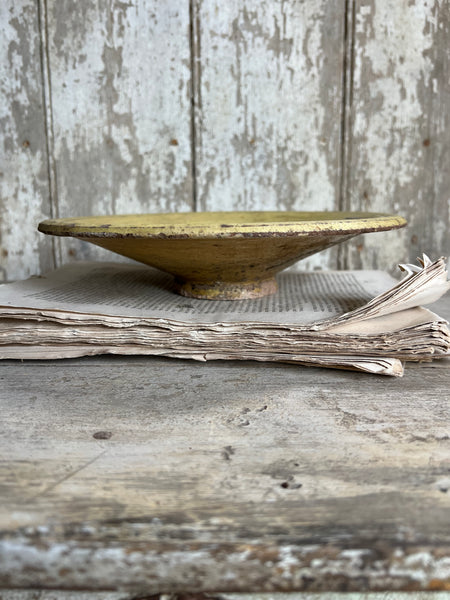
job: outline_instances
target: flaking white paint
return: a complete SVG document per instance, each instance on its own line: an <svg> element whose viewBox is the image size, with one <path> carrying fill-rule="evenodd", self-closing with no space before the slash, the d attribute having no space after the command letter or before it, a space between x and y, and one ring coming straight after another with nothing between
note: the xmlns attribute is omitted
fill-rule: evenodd
<svg viewBox="0 0 450 600"><path fill-rule="evenodd" d="M196 123L197 138L196 159L198 204L201 210L331 210L336 209L338 200L338 171L341 87L341 60L342 40L340 34L344 16L344 4L340 2L330 11L326 2L292 3L249 0L244 5L236 0L225 4L212 0L195 2L200 25L196 33L197 70ZM302 261L304 268L322 267L330 263L330 251ZM334 32L327 37L326 30Z"/></svg>
<svg viewBox="0 0 450 600"><path fill-rule="evenodd" d="M97 3L86 3L67 14L59 8L59 3L51 1L49 11L49 48L52 85L52 107L58 194L58 208L60 216L121 213L160 212L192 209L192 195L190 117L189 20L189 6L187 1L176 6L170 3L162 4L149 0L130 4L104 1ZM68 241L64 246L63 261L71 260L71 256L108 257L107 252Z"/></svg>
<svg viewBox="0 0 450 600"><path fill-rule="evenodd" d="M51 246L45 252L41 252L39 235L36 230L36 223L45 216L49 207L48 198L47 165L42 89L39 78L39 39L37 29L35 4L31 1L24 0L20 3L0 3L0 92L0 281L39 273L42 268L52 265Z"/></svg>
<svg viewBox="0 0 450 600"><path fill-rule="evenodd" d="M417 249L412 252L429 251L431 228L419 233L419 224L426 216L424 207L430 200L427 179L429 145L437 143L435 139L424 141L428 136L428 112L434 103L430 95L438 93L437 86L432 77L435 67L431 53L436 44L436 13L443 8L443 2L397 2L393 0L374 0L362 7L356 4L351 145L350 180L348 195L351 209L356 210L361 207L370 210L399 213L406 217L416 228L415 244ZM353 265L366 267L395 265L398 260L410 259L411 233L407 229L393 234L383 234L383 238L376 236L366 236L357 257L353 248Z"/></svg>
<svg viewBox="0 0 450 600"><path fill-rule="evenodd" d="M86 258L109 258L108 252L73 241L62 240L63 254L53 253L54 241L35 232L41 218L83 214L228 209L272 209L327 210L343 208L401 213L411 221L409 230L364 237L346 244L340 266L393 268L398 261L412 260L421 251L444 255L450 253L447 155L450 150L448 100L449 55L446 51L450 10L445 0L369 0L365 3L317 0L306 2L193 0L176 3L141 0L131 3L108 0L78 2L7 0L0 5L0 124L5 149L0 157L0 279L18 278L50 268L54 262ZM302 269L336 267L336 251L330 250L303 261ZM344 21L354 13L354 40L350 22L345 41ZM345 44L352 48L344 65ZM346 65L347 94L342 89ZM344 167L345 179L342 201L340 195ZM342 148L343 132L349 142ZM344 133L342 116L349 126Z"/></svg>

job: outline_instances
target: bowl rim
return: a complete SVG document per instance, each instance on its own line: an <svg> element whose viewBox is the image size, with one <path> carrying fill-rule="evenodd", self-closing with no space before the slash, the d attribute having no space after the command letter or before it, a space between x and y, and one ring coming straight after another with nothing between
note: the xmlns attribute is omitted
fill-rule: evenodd
<svg viewBox="0 0 450 600"><path fill-rule="evenodd" d="M144 239L187 239L285 237L311 236L324 233L340 235L382 231L403 228L408 222L401 216L384 213L339 211L212 211L192 212L147 213L50 219L39 222L38 230L45 234L89 239L101 237ZM263 216L268 220L241 221L245 215L250 215L256 219ZM147 218L154 223L144 225L134 224L140 218ZM200 222L205 215L209 221L216 217L218 222ZM280 220L273 220L275 214Z"/></svg>

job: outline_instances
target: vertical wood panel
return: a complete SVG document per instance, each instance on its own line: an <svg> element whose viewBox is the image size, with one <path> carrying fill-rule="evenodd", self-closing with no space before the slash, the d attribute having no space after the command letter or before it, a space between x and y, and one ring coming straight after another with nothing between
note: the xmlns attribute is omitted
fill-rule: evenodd
<svg viewBox="0 0 450 600"><path fill-rule="evenodd" d="M0 279L24 277L53 266L53 241L36 232L36 225L42 218L96 213L186 210L275 209L347 209L397 212L409 218L407 230L365 236L339 250L341 267L390 268L399 260L413 259L420 252L449 255L450 157L450 6L445 0L340 0L336 1L234 0L193 0L184 2L97 0L6 0L0 3L0 127L2 135L0 161ZM64 239L58 260L110 256L105 251ZM336 266L336 249L303 261L304 268ZM191 89L194 93L195 128L191 127ZM345 33L348 39L346 75L343 79ZM344 32L346 4L349 28Z"/></svg>
<svg viewBox="0 0 450 600"><path fill-rule="evenodd" d="M353 60L354 66L351 103L349 107L351 128L349 135L346 200L348 208L399 213L408 219L410 227L401 231L362 237L358 245L348 249L346 264L354 268L390 268L398 261L412 259L424 250L435 256L450 253L449 219L450 175L448 164L450 152L450 73L449 63L450 9L447 2L439 0L364 0L355 4Z"/></svg>
<svg viewBox="0 0 450 600"><path fill-rule="evenodd" d="M37 4L32 0L3 0L0 4L0 130L1 134L0 149L0 280L23 278L49 268L53 265L52 243L41 244L41 235L36 230L37 223L51 214L48 183L46 138L40 55L39 16Z"/></svg>
<svg viewBox="0 0 450 600"><path fill-rule="evenodd" d="M126 3L118 0L105 0L81 2L74 0L48 0L48 29L51 96L59 216L189 210L193 208L191 151L191 129L189 19L189 2L163 2L156 0L138 0ZM64 239L62 259L111 256L98 248Z"/></svg>
<svg viewBox="0 0 450 600"><path fill-rule="evenodd" d="M195 101L197 198L199 210L260 209L328 210L338 209L339 197L343 43L345 10L343 1L287 2L283 0L254 0L221 2L217 0L194 0ZM304 266L332 266L334 253L327 252L303 261Z"/></svg>

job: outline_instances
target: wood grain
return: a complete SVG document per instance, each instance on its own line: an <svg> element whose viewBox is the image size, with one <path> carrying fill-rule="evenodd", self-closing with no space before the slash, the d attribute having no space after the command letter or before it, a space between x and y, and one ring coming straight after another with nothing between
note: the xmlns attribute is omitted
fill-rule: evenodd
<svg viewBox="0 0 450 600"><path fill-rule="evenodd" d="M195 0L193 19L194 30L195 132L196 139L195 152L197 207L203 210L337 210L339 203L343 38L345 11L343 2L295 2L250 0L243 3L235 1L225 3L214 0ZM334 253L326 252L303 261L305 266L332 266Z"/></svg>
<svg viewBox="0 0 450 600"><path fill-rule="evenodd" d="M450 8L444 0L362 0L294 2L191 0L176 4L147 0L125 3L117 1L4 0L1 7L1 38L0 125L3 138L0 173L0 280L21 278L63 262L85 258L109 258L106 252L76 241L46 239L35 231L37 223L45 217L111 213L230 209L340 209L381 211L403 214L411 224L403 231L364 236L342 247L311 257L302 264L306 268L352 267L394 269L398 261L412 260L422 250L434 256L450 254L448 189L450 185L447 157L450 151L450 54L448 48Z"/></svg>
<svg viewBox="0 0 450 600"><path fill-rule="evenodd" d="M351 593L347 594L326 592L322 594L316 592L299 594L295 593L271 593L267 594L261 593L216 593L212 594L196 593L189 593L171 594L172 600L304 600L448 600L449 592L397 592L389 592ZM0 593L0 600L165 600L165 595L148 596L136 598L135 594L130 594L126 592L75 592L59 590L10 590L2 591Z"/></svg>
<svg viewBox="0 0 450 600"><path fill-rule="evenodd" d="M130 591L136 594L187 591L271 591L278 590L341 591L449 589L450 534L448 524L450 478L448 421L449 360L409 367L403 380L293 366L227 362L201 364L180 360L108 357L49 362L3 362L0 366L0 409L2 417L0 476L0 586ZM449 299L441 302L444 317L450 315Z"/></svg>
<svg viewBox="0 0 450 600"><path fill-rule="evenodd" d="M51 102L54 136L54 155L58 196L58 215L66 216L191 210L193 206L191 162L189 14L189 3L161 3L154 0L140 0L137 4L105 0L98 2L59 2L51 0L48 7L48 37L52 95ZM96 250L86 245L80 253L80 243L67 242L61 260L91 256Z"/></svg>
<svg viewBox="0 0 450 600"><path fill-rule="evenodd" d="M445 584L448 552L448 408L441 399L448 387L449 368L412 367L403 381L292 367L234 364L199 365L182 361L91 359L52 364L1 364L3 432L1 453L9 458L0 465L1 498L0 584L7 587L59 587L69 589L127 589L136 593L190 590L317 590L418 589Z"/></svg>
<svg viewBox="0 0 450 600"><path fill-rule="evenodd" d="M349 13L352 31L349 65L352 79L348 96L349 126L346 143L346 208L356 210L371 210L398 213L408 219L409 227L403 231L362 237L357 245L347 246L346 266L357 268L388 268L400 260L412 260L418 253L427 252L435 256L450 254L449 217L449 199L450 173L447 162L450 149L449 107L450 103L450 55L447 42L450 31L450 8L447 2L367 0L362 2L351 2Z"/></svg>
<svg viewBox="0 0 450 600"><path fill-rule="evenodd" d="M46 125L40 54L40 23L38 7L34 0L6 0L0 3L0 130L2 138L0 156L0 281L15 278L23 278L53 266L52 243L41 244L41 235L36 231L36 222L51 214L47 162Z"/></svg>

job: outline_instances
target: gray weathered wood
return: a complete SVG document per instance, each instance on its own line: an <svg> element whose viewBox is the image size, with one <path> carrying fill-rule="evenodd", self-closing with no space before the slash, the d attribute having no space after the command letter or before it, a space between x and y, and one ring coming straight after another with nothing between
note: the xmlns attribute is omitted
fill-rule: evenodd
<svg viewBox="0 0 450 600"><path fill-rule="evenodd" d="M119 212L233 209L340 209L398 212L410 219L408 230L371 235L306 260L303 267L372 267L393 269L399 260L413 259L422 250L434 256L450 254L448 190L450 186L447 158L450 152L450 54L447 41L450 34L449 2L417 0L354 0L294 2L193 0L180 3L139 0L135 2L31 0L5 0L0 6L1 99L0 126L4 145L0 160L0 279L17 279L66 261L89 257L108 258L108 253L76 241L50 239L36 233L36 225L44 217Z"/></svg>
<svg viewBox="0 0 450 600"><path fill-rule="evenodd" d="M136 598L135 594L129 594L125 592L70 592L59 590L50 591L42 590L9 590L0 592L0 600L450 600L450 592L371 592L367 594L363 593L316 593L295 592L285 593L281 592L275 593L251 593L247 594L235 593L203 594L178 594L150 596Z"/></svg>
<svg viewBox="0 0 450 600"><path fill-rule="evenodd" d="M60 216L191 210L193 206L191 160L191 97L188 2L162 3L155 0L141 0L133 3L113 2L109 0L82 2L49 0L47 18L54 148L58 210ZM107 254L94 247L64 240L62 260Z"/></svg>
<svg viewBox="0 0 450 600"><path fill-rule="evenodd" d="M450 360L408 367L404 380L293 366L226 362L201 364L175 360L110 357L38 363L5 361L0 364L0 411L3 419L0 437L0 587L34 587L97 590L122 590L134 593L197 591L351 590L448 589L450 556L449 501L450 484L449 417ZM450 316L449 297L440 303L443 316Z"/></svg>
<svg viewBox="0 0 450 600"><path fill-rule="evenodd" d="M450 600L450 592L371 592L367 594L363 593L316 593L295 592L285 593L281 592L275 593L251 593L247 594L235 593L203 594L177 594L140 597L137 599L135 595L124 592L70 592L59 590L50 591L42 590L9 590L0 592L0 600Z"/></svg>
<svg viewBox="0 0 450 600"><path fill-rule="evenodd" d="M194 0L194 22L195 141L196 188L199 210L337 210L339 206L343 38L345 2L295 2L256 0L221 2L217 0ZM333 265L335 253L326 252L308 259L303 264L308 267Z"/></svg>
<svg viewBox="0 0 450 600"><path fill-rule="evenodd" d="M49 591L41 590L2 590L0 593L0 600L136 600L136 598L131 596L125 592L74 592L58 590ZM418 598L417 600L428 600L427 598ZM383 597L382 600L390 600ZM404 600L415 600L414 598ZM434 600L441 600L439 597ZM365 600L359 598L356 600ZM317 600L321 600L319 597ZM378 600L377 598L372 600Z"/></svg>
<svg viewBox="0 0 450 600"><path fill-rule="evenodd" d="M9 1L1 6L1 49L5 71L2 80L2 125L5 152L2 163L1 232L2 245L0 263L4 270L3 279L20 278L49 268L54 241L36 232L38 221L50 216L191 210L193 206L191 152L191 95L189 27L189 3L161 3L154 0L144 0L131 4L103 0L99 2ZM107 255L94 247L67 240L57 240L57 264L68 260Z"/></svg>
<svg viewBox="0 0 450 600"><path fill-rule="evenodd" d="M0 3L0 130L1 138L0 161L0 281L15 278L22 278L53 267L52 243L41 244L42 237L36 230L36 223L51 214L47 164L46 126L40 55L40 23L37 3L33 0L5 0Z"/></svg>
<svg viewBox="0 0 450 600"><path fill-rule="evenodd" d="M346 206L352 210L362 209L399 213L408 219L409 227L399 232L362 237L359 244L347 246L347 265L356 268L392 268L397 260L410 260L423 251L436 255L450 255L449 216L450 171L448 167L450 148L450 57L448 42L450 34L450 8L448 2L372 0L363 2L350 2L349 34L350 42L348 67L350 81L347 108L349 112L346 152Z"/></svg>

